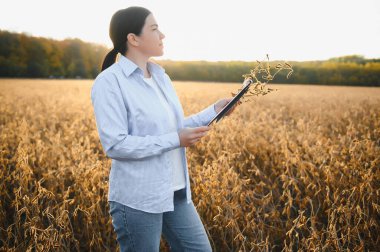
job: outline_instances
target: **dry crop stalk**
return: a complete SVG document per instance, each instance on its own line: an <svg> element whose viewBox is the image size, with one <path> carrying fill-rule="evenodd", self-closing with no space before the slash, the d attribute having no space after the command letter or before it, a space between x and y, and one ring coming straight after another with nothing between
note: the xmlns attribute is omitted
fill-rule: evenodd
<svg viewBox="0 0 380 252"><path fill-rule="evenodd" d="M261 61L257 61L258 65L256 65L254 69L250 70L250 73L241 75L246 79L244 80L251 79L253 82L249 88L249 91L242 97L242 102L247 102L252 100L246 99L253 96L265 95L273 91L277 91L277 89L273 89L266 86L280 71L285 70L289 70L289 71L286 77L288 79L293 72L293 68L290 64L286 62L282 63L278 63L275 67L276 71L272 76L271 71L271 67L269 63L269 58L268 53L266 56L267 60L265 66ZM232 93L233 97L237 94Z"/></svg>

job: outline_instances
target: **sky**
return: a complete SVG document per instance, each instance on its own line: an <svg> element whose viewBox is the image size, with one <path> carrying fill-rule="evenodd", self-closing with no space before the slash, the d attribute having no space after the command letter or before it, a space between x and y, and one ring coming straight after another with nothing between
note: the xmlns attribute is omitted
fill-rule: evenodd
<svg viewBox="0 0 380 252"><path fill-rule="evenodd" d="M132 6L143 6L152 11L161 31L165 34L164 45L164 55L156 59L186 60L227 61L237 60L246 61L263 60L268 53L271 60L289 60L301 61L310 60L323 60L335 57L357 54L369 58L380 58L380 0L263 0L259 1L255 0L154 0L101 0L0 0L0 29L15 32L23 32L30 35L46 37L54 39L77 38L87 42L100 43L112 49L112 43L108 34L110 19L117 10Z"/></svg>

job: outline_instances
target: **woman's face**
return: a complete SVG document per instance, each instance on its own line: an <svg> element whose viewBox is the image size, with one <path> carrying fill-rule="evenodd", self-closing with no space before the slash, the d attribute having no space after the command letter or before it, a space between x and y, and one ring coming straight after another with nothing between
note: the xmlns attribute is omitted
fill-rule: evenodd
<svg viewBox="0 0 380 252"><path fill-rule="evenodd" d="M165 35L158 29L158 25L153 15L154 14L149 14L145 20L145 24L140 35L138 37L139 45L138 47L140 51L144 54L149 57L154 56L162 56L164 52L163 51L163 41L162 41L165 37Z"/></svg>

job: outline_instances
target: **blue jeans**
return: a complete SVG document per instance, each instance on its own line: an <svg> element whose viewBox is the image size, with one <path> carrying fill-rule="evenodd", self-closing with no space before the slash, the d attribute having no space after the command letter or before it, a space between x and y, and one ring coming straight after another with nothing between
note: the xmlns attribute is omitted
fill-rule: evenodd
<svg viewBox="0 0 380 252"><path fill-rule="evenodd" d="M174 211L161 213L149 213L134 209L116 202L110 201L110 214L112 217L112 224L117 235L117 239L121 252L127 251L148 252L152 252L159 251L161 232L169 244L171 251L201 251L203 252L212 251L211 246L204 228L199 216L192 202L187 205L185 190L181 189L174 193Z"/></svg>

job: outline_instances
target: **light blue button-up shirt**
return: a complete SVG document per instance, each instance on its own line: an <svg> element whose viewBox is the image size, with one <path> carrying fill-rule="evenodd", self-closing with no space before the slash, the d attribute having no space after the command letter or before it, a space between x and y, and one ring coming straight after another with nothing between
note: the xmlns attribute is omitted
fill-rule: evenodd
<svg viewBox="0 0 380 252"><path fill-rule="evenodd" d="M143 81L143 71L135 64L124 56L120 55L119 61L100 73L95 80L91 90L91 97L100 141L107 156L112 159L111 172L110 170L108 201L115 201L133 208L147 212L158 213L174 210L172 182L173 172L173 163L168 152L176 148L181 148L184 171L186 179L186 190L187 202L191 202L191 193L185 147L181 147L178 132L168 130L168 116L153 88ZM180 102L169 77L161 66L148 61L148 69L164 95L175 114L177 121L177 130L186 127L197 127L206 125L216 114L213 104L197 114L184 118L184 113Z"/></svg>

